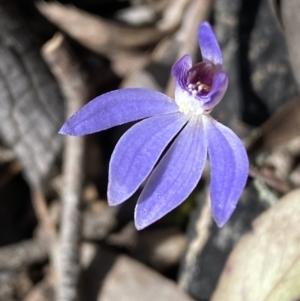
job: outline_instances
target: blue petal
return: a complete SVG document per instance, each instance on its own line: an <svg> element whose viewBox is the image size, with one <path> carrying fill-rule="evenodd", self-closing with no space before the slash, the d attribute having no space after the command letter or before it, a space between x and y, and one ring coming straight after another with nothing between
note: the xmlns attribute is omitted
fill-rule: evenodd
<svg viewBox="0 0 300 301"><path fill-rule="evenodd" d="M169 114L151 117L142 121L135 125L122 136L114 151L110 162L108 192L108 201L110 205L118 205L130 197L138 188L151 172L163 151L172 139L180 130L188 120L184 114L178 113Z"/></svg>
<svg viewBox="0 0 300 301"><path fill-rule="evenodd" d="M142 229L159 219L179 205L188 197L195 187L200 179L205 164L207 151L207 144L204 133L202 118L201 116L194 116L188 123L176 139L152 173L138 201L135 212L135 224L137 229Z"/></svg>
<svg viewBox="0 0 300 301"><path fill-rule="evenodd" d="M228 77L226 73L222 71L217 71L219 72L216 72L213 78L213 82L212 89L206 96L202 97L203 104L202 106L203 110L210 110L214 108L222 99L224 95L226 92L228 84Z"/></svg>
<svg viewBox="0 0 300 301"><path fill-rule="evenodd" d="M249 163L246 151L240 139L230 129L214 120L211 116L203 116L205 132L208 140L208 151L211 169L211 179L210 194L212 206L212 215L219 227L222 227L230 217L233 212L246 184L249 170Z"/></svg>
<svg viewBox="0 0 300 301"><path fill-rule="evenodd" d="M201 51L202 57L204 61L206 60L218 65L222 66L223 62L222 55L217 39L214 32L212 28L208 22L203 22L198 28L198 40Z"/></svg>
<svg viewBox="0 0 300 301"><path fill-rule="evenodd" d="M60 131L61 134L73 135L76 136L88 134L104 130L114 126L137 120L143 118L160 114L172 113L178 111L178 107L174 101L166 95L156 91L139 88L129 88L114 91L101 95L88 103L71 117L63 126Z"/></svg>
<svg viewBox="0 0 300 301"><path fill-rule="evenodd" d="M182 89L183 88L186 86L187 80L188 72L192 67L192 59L190 55L187 54L182 57L173 65L172 70L172 74L176 80L176 83L178 83Z"/></svg>

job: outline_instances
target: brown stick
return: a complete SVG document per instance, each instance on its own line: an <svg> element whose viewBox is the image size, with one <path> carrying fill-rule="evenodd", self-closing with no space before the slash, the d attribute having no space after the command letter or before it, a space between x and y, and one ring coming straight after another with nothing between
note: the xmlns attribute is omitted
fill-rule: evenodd
<svg viewBox="0 0 300 301"><path fill-rule="evenodd" d="M22 241L18 243L3 247L0 248L0 270L7 269L17 269L23 266L28 265L35 263L41 262L47 259L48 255L48 241L44 238L40 238L36 238L29 240Z"/></svg>
<svg viewBox="0 0 300 301"><path fill-rule="evenodd" d="M50 219L46 201L42 189L38 187L33 187L31 191L33 205L40 225L45 233L48 239L50 239L49 243L50 243L53 248L56 243L56 232L55 227L53 223Z"/></svg>
<svg viewBox="0 0 300 301"><path fill-rule="evenodd" d="M110 57L112 53L114 54L121 49L130 49L144 46L155 43L176 29L180 22L180 15L190 0L172 0L162 15L162 20L155 26L151 26L143 28L132 28L112 22L108 22L99 16L88 13L72 6L67 6L54 1L48 2L39 1L35 4L39 10L46 18L84 46L98 53L104 54Z"/></svg>
<svg viewBox="0 0 300 301"><path fill-rule="evenodd" d="M189 243L187 247L186 253L184 257L185 267L181 274L179 281L179 287L184 290L187 290L188 286L188 283L190 283L192 274L189 272L194 269L197 263L197 257L202 251L210 236L210 229L212 221L210 199L208 191L206 189L206 194L205 203L201 206L203 206L201 212L197 218L195 226L196 235L193 238Z"/></svg>
<svg viewBox="0 0 300 301"><path fill-rule="evenodd" d="M280 179L276 178L277 177L272 174L267 174L262 172L257 168L253 166L251 166L249 171L249 175L256 179L258 179L262 181L273 189L280 193L287 193L293 189L285 182Z"/></svg>
<svg viewBox="0 0 300 301"><path fill-rule="evenodd" d="M14 244L2 247L0 247L0 270L5 269L18 269L22 267L41 262L47 260L52 251L51 248L55 246L47 235L38 235L37 237ZM99 212L93 212L85 211L83 214L83 223L82 236L84 240L100 241L105 239L110 232L116 227L116 215L119 208L113 207L106 207L105 209ZM44 224L41 220L40 224ZM49 226L46 227L49 231ZM50 227L52 229L52 223ZM43 231L45 228L43 225ZM54 220L53 224L55 224Z"/></svg>
<svg viewBox="0 0 300 301"><path fill-rule="evenodd" d="M56 301L77 301L77 288L80 269L79 264L79 249L81 229L81 221L80 202L82 189L83 177L84 139L81 137L71 137L67 136L66 141L63 165L64 187L62 195L62 209L60 239L59 250L56 268L57 276ZM58 82L66 100L66 106L67 118L81 107L85 102L88 96L85 80L80 69L77 61L74 57L66 42L61 34L58 34L43 47L42 52L44 58Z"/></svg>
<svg viewBox="0 0 300 301"><path fill-rule="evenodd" d="M45 197L44 196L43 190L40 186L36 186L31 188L32 201L38 221L39 221L39 226L41 227L42 233L39 233L44 241L44 248L46 248L52 264L55 265L56 260L57 256L57 235L55 225L50 218L50 217ZM33 252L31 255L32 261L34 261ZM54 282L58 281L54 276Z"/></svg>

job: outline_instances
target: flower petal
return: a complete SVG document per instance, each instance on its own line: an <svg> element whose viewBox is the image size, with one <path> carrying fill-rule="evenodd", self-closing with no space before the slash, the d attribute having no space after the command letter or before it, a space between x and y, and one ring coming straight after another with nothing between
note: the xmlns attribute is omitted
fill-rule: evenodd
<svg viewBox="0 0 300 301"><path fill-rule="evenodd" d="M205 164L207 151L207 144L204 133L202 118L201 116L194 116L188 123L176 139L152 173L138 201L135 212L135 224L137 229L142 229L159 219L179 205L188 197L195 187L200 179Z"/></svg>
<svg viewBox="0 0 300 301"><path fill-rule="evenodd" d="M198 40L201 51L202 57L204 61L209 61L215 64L216 65L220 65L221 67L223 63L222 54L217 39L214 32L212 28L208 22L203 22L198 28Z"/></svg>
<svg viewBox="0 0 300 301"><path fill-rule="evenodd" d="M172 68L172 75L173 75L175 79L177 84L179 84L183 89L186 85L187 81L188 72L192 67L192 59L190 55L186 54L175 63Z"/></svg>
<svg viewBox="0 0 300 301"><path fill-rule="evenodd" d="M210 116L203 116L204 127L208 142L208 151L211 169L211 175L210 194L212 206L212 215L219 227L222 227L230 217L234 210L246 183L249 170L249 163L246 151L240 139L227 127L219 123Z"/></svg>
<svg viewBox="0 0 300 301"><path fill-rule="evenodd" d="M214 108L222 99L227 89L228 83L228 77L226 73L222 71L218 71L220 72L216 72L213 78L212 90L207 94L207 96L201 98L203 102L202 106L203 110L210 110Z"/></svg>
<svg viewBox="0 0 300 301"><path fill-rule="evenodd" d="M111 158L109 170L108 201L110 205L118 205L130 197L138 188L151 172L163 151L172 139L180 130L188 120L184 114L178 112L176 113L151 117L140 122L135 125L124 134L118 143Z"/></svg>
<svg viewBox="0 0 300 301"><path fill-rule="evenodd" d="M140 88L127 88L113 91L102 95L89 102L71 117L63 126L59 133L64 134L78 136L92 133L107 129L111 127L155 115L170 113L178 111L178 107L174 101L166 95L156 91Z"/></svg>

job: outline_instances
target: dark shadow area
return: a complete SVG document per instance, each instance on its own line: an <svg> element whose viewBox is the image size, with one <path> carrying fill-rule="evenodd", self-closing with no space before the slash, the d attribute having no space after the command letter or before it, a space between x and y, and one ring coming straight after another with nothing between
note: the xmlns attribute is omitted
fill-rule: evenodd
<svg viewBox="0 0 300 301"><path fill-rule="evenodd" d="M243 95L242 99L243 101L241 111L242 116L242 120L246 123L253 126L258 126L266 120L269 116L267 107L255 92L252 86L250 78L251 74L251 69L249 60L248 56L249 54L251 33L255 26L256 17L262 0L243 0L241 6L240 15L238 29L238 34L239 44L238 53L241 90Z"/></svg>
<svg viewBox="0 0 300 301"><path fill-rule="evenodd" d="M89 265L86 269L81 276L81 291L84 298L82 301L96 301L99 293L103 284L103 282L106 277L108 273L112 268L117 258L118 254L107 248L99 247L96 252L92 260Z"/></svg>
<svg viewBox="0 0 300 301"><path fill-rule="evenodd" d="M30 196L30 192L28 186L21 175L13 178L10 182L0 189L0 229L1 227L0 236L0 246L3 246L21 241L22 240L27 239L31 237L37 222L32 206Z"/></svg>

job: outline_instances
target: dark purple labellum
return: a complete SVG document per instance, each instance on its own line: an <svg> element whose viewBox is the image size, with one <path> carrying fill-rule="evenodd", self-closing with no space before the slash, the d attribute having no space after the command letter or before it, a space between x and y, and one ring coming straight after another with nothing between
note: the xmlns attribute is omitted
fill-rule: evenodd
<svg viewBox="0 0 300 301"><path fill-rule="evenodd" d="M210 92L212 88L213 78L216 71L217 71L213 63L207 62L200 62L193 66L188 72L187 87L188 91L192 93L194 95L201 96L205 95Z"/></svg>

